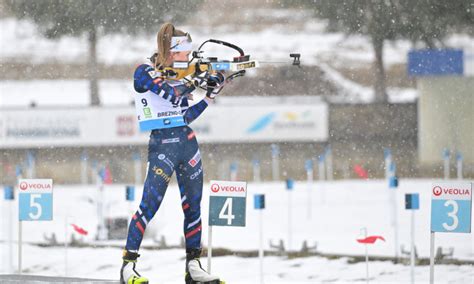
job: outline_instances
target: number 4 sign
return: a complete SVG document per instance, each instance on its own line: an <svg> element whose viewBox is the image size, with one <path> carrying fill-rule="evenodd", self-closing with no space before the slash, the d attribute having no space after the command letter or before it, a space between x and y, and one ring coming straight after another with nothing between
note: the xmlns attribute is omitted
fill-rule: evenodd
<svg viewBox="0 0 474 284"><path fill-rule="evenodd" d="M247 193L246 182L228 181L217 181L211 180L210 185L209 219L208 240L208 265L207 270L211 274L212 245L212 226L245 226L246 214L246 199Z"/></svg>
<svg viewBox="0 0 474 284"><path fill-rule="evenodd" d="M247 192L246 187L246 182L215 181L211 181L209 220L209 226L245 226L246 206L246 196Z"/></svg>
<svg viewBox="0 0 474 284"><path fill-rule="evenodd" d="M471 233L472 188L472 184L467 182L452 182L450 183L436 183L432 185L431 220L431 232L444 232Z"/></svg>

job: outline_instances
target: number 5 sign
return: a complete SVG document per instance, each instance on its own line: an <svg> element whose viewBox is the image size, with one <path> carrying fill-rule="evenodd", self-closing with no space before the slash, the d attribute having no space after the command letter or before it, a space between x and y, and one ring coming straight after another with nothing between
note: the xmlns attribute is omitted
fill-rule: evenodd
<svg viewBox="0 0 474 284"><path fill-rule="evenodd" d="M467 182L453 182L449 183L436 183L432 185L431 218L431 232L446 232L467 233L471 233L471 221L472 199L472 184Z"/></svg>
<svg viewBox="0 0 474 284"><path fill-rule="evenodd" d="M43 221L52 220L52 200L53 184L52 179L19 179L19 221Z"/></svg>
<svg viewBox="0 0 474 284"><path fill-rule="evenodd" d="M215 181L211 181L210 195L209 224L211 226L245 226L246 208L246 194L247 196L246 182Z"/></svg>

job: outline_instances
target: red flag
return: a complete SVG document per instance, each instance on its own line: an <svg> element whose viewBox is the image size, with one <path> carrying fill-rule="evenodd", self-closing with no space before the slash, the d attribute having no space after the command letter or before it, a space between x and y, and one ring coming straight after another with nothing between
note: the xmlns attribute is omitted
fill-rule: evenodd
<svg viewBox="0 0 474 284"><path fill-rule="evenodd" d="M367 244L371 244L375 243L376 240L379 239L383 241L385 241L385 239L381 236L369 236L363 239L357 239L357 242Z"/></svg>
<svg viewBox="0 0 474 284"><path fill-rule="evenodd" d="M76 232L80 234L86 236L84 235L88 235L88 231L87 231L84 229L74 224L71 224Z"/></svg>
<svg viewBox="0 0 474 284"><path fill-rule="evenodd" d="M105 167L104 180L104 184L111 184L113 183L112 174L110 169L108 165Z"/></svg>
<svg viewBox="0 0 474 284"><path fill-rule="evenodd" d="M368 173L361 165L357 164L354 167L354 171L359 177L364 179L368 179Z"/></svg>

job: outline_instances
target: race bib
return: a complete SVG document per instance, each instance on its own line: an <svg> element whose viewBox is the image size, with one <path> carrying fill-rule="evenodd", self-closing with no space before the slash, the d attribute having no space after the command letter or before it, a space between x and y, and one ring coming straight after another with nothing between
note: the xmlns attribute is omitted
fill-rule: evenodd
<svg viewBox="0 0 474 284"><path fill-rule="evenodd" d="M137 117L139 124L140 131L149 131L155 129L161 129L182 126L186 125L180 106L174 105L169 101L162 98L158 95L150 91L143 93L135 93L135 104Z"/></svg>

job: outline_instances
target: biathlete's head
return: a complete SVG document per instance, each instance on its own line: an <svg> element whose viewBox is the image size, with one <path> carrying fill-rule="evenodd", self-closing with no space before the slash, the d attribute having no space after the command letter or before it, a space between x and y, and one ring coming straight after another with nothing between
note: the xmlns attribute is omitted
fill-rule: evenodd
<svg viewBox="0 0 474 284"><path fill-rule="evenodd" d="M156 69L167 67L183 68L187 68L187 64L189 60L189 55L192 50L191 38L189 34L177 29L170 23L164 23L161 27L157 35L157 44L158 50L151 58L151 60L154 64Z"/></svg>

